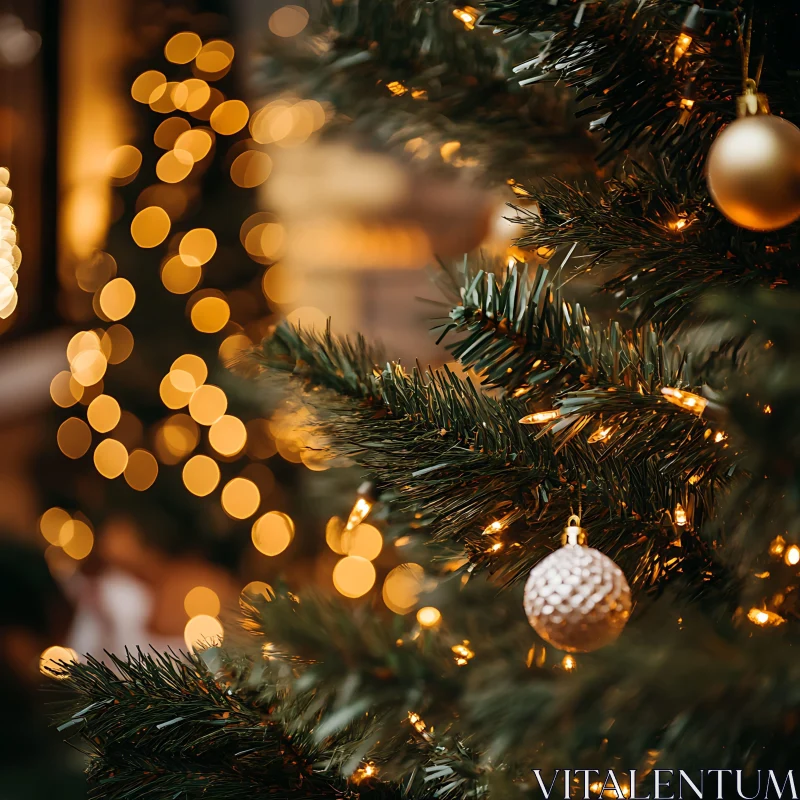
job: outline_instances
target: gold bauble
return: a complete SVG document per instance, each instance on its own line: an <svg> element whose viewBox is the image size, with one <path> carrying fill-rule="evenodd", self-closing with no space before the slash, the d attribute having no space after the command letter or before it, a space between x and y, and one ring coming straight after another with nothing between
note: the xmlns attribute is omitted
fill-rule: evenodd
<svg viewBox="0 0 800 800"><path fill-rule="evenodd" d="M627 623L631 608L630 588L623 572L612 560L597 550L585 545L585 533L573 516L564 533L565 545L545 558L531 570L524 592L524 608L530 624L541 637L557 648L570 652L586 652L598 649L614 641L619 635Z"/></svg>
<svg viewBox="0 0 800 800"><path fill-rule="evenodd" d="M776 230L791 223L800 217L800 129L781 117L763 113L752 116L743 116L724 128L714 142L709 152L707 167L708 188L716 207L730 220L741 227L762 231Z"/></svg>

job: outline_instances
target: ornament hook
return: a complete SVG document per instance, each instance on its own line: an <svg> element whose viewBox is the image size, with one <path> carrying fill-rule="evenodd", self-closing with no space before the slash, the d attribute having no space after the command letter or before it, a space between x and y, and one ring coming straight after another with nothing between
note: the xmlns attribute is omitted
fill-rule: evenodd
<svg viewBox="0 0 800 800"><path fill-rule="evenodd" d="M587 536L585 531L580 526L580 517L573 513L568 519L567 526L564 530L561 537L562 545L586 545L587 541Z"/></svg>

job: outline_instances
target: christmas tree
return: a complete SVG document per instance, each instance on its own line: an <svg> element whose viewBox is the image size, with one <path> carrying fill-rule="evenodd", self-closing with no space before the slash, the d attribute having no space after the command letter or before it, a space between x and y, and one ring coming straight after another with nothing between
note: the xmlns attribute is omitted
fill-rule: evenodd
<svg viewBox="0 0 800 800"><path fill-rule="evenodd" d="M455 298L437 333L471 377L392 364L363 341L281 324L250 356L270 385L283 383L312 408L331 452L362 467L376 494L357 498L344 537L380 502L409 557L405 574L422 608L387 620L369 603L330 599L309 590L275 592L246 602L242 639L191 656L135 654L70 666L61 675L79 698L61 726L90 752L90 779L97 797L795 797L800 671L791 648L798 634L798 375L800 343L794 287L800 213L800 87L794 48L798 14L783 3L711 0L704 7L664 0L489 0L482 10L443 2L335 2L323 55L306 69L341 90L342 71L371 62L373 87L430 130L460 125L484 131L475 146L491 150L492 94L559 80L575 92L578 113L589 116L602 173L593 185L528 178L513 184L520 201L508 214L518 225L512 252L495 263L472 256L444 270ZM565 296L573 277L591 274L626 314L597 321ZM481 43L508 52L516 86L497 85L497 65L487 72L473 58ZM499 124L498 147L527 132L517 117ZM526 147L501 167L505 179L526 172ZM347 570L371 569L365 558L347 556ZM475 93L474 113L450 99Z"/></svg>

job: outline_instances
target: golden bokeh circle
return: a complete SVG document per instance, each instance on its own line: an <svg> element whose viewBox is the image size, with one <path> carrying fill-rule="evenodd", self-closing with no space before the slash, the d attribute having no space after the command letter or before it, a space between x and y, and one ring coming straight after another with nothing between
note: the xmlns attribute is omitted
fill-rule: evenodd
<svg viewBox="0 0 800 800"><path fill-rule="evenodd" d="M65 540L62 546L64 552L73 559L77 560L81 560L85 558L91 553L94 543L94 535L91 529L87 523L79 519L72 519L65 523L63 528Z"/></svg>
<svg viewBox="0 0 800 800"><path fill-rule="evenodd" d="M87 408L87 419L92 428L100 433L108 433L119 423L121 415L121 409L117 400L109 395L104 394L100 394L92 400Z"/></svg>
<svg viewBox="0 0 800 800"><path fill-rule="evenodd" d="M187 461L183 468L182 479L188 491L197 496L204 497L214 491L220 481L220 470L218 465L211 457L204 455L195 455Z"/></svg>
<svg viewBox="0 0 800 800"><path fill-rule="evenodd" d="M239 453L245 446L247 438L247 433L245 425L241 420L234 416L225 414L209 428L209 442L212 448L221 455L231 457Z"/></svg>
<svg viewBox="0 0 800 800"><path fill-rule="evenodd" d="M124 471L128 462L128 452L124 445L119 441L111 437L100 442L95 449L93 457L94 463L97 470L100 474L109 479L113 479L119 477Z"/></svg>
<svg viewBox="0 0 800 800"><path fill-rule="evenodd" d="M156 90L165 85L166 81L166 76L159 71L153 70L148 70L137 77L133 83L131 89L131 95L135 101L145 104L149 104L152 96Z"/></svg>
<svg viewBox="0 0 800 800"><path fill-rule="evenodd" d="M174 255L167 259L162 266L161 271L162 284L171 294L185 294L190 292L198 286L203 274L201 267L187 265L179 255Z"/></svg>
<svg viewBox="0 0 800 800"><path fill-rule="evenodd" d="M210 117L210 123L212 128L218 133L224 135L231 135L236 133L246 126L249 116L249 110L246 104L240 100L228 100L223 102L215 108Z"/></svg>
<svg viewBox="0 0 800 800"><path fill-rule="evenodd" d="M194 392L189 402L189 412L192 418L201 425L210 426L219 420L225 413L227 409L227 397L222 389L212 384L204 384Z"/></svg>
<svg viewBox="0 0 800 800"><path fill-rule="evenodd" d="M230 169L231 180L238 186L244 188L255 188L266 181L272 171L272 161L266 153L255 150L247 150L235 158Z"/></svg>
<svg viewBox="0 0 800 800"><path fill-rule="evenodd" d="M221 644L224 636L223 626L216 617L204 613L191 618L187 623L184 630L184 638L187 648L193 652Z"/></svg>
<svg viewBox="0 0 800 800"><path fill-rule="evenodd" d="M230 307L225 299L217 296L206 296L196 301L191 307L190 316L191 321L196 330L203 333L215 333L223 329L230 318Z"/></svg>
<svg viewBox="0 0 800 800"><path fill-rule="evenodd" d="M125 480L130 487L137 491L144 491L151 487L158 476L158 464L156 458L149 451L142 449L135 449L130 454L124 473Z"/></svg>
<svg viewBox="0 0 800 800"><path fill-rule="evenodd" d="M187 593L184 599L184 608L189 618L204 614L215 617L220 613L221 605L219 597L213 589L205 586L196 586Z"/></svg>
<svg viewBox="0 0 800 800"><path fill-rule="evenodd" d="M295 529L293 520L285 512L271 511L258 518L254 523L251 530L251 538L254 546L258 551L267 556L277 556L287 548L294 537Z"/></svg>
<svg viewBox="0 0 800 800"><path fill-rule="evenodd" d="M202 40L196 33L188 31L182 31L172 36L165 45L164 54L168 61L178 64L186 64L193 60L198 54L202 47Z"/></svg>
<svg viewBox="0 0 800 800"><path fill-rule="evenodd" d="M89 426L82 420L76 417L70 417L59 426L57 434L57 441L59 448L63 454L72 459L78 459L86 453L91 445L92 436Z"/></svg>
<svg viewBox="0 0 800 800"><path fill-rule="evenodd" d="M406 563L398 566L391 570L385 579L382 591L383 600L389 609L398 614L408 614L418 602L424 583L424 571L420 565L413 563Z"/></svg>
<svg viewBox="0 0 800 800"><path fill-rule="evenodd" d="M136 295L133 285L127 279L119 277L107 282L100 292L99 300L100 308L109 320L116 321L122 319L130 313L135 303Z"/></svg>
<svg viewBox="0 0 800 800"><path fill-rule="evenodd" d="M221 501L223 509L228 515L236 519L245 519L255 514L260 503L260 491L254 482L246 478L236 477L229 481L222 489Z"/></svg>
<svg viewBox="0 0 800 800"><path fill-rule="evenodd" d="M376 577L375 569L370 561L359 556L346 556L338 561L333 570L333 580L334 586L339 593L350 598L355 598L363 596L373 587Z"/></svg>
<svg viewBox="0 0 800 800"><path fill-rule="evenodd" d="M179 253L185 264L190 267L199 267L209 262L217 250L217 240L213 231L207 228L197 228L187 232L182 238L179 245Z"/></svg>
<svg viewBox="0 0 800 800"><path fill-rule="evenodd" d="M46 510L39 519L39 528L43 537L49 544L60 547L66 542L71 535L71 531L65 530L65 526L71 519L70 513L61 508L57 507L53 507Z"/></svg>
<svg viewBox="0 0 800 800"><path fill-rule="evenodd" d="M143 248L151 248L160 245L166 238L169 233L171 225L169 216L165 210L158 206L150 206L137 213L131 224L131 235L137 245Z"/></svg>

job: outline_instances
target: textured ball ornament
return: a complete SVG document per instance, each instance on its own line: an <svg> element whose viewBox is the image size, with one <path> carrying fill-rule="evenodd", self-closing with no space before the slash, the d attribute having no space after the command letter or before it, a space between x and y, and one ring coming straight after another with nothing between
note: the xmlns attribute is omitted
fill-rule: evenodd
<svg viewBox="0 0 800 800"><path fill-rule="evenodd" d="M565 531L566 545L548 556L532 569L524 589L524 608L530 623L539 636L557 648L570 652L587 652L598 649L614 641L624 628L630 615L631 603L630 589L622 570L609 558L597 550L578 542L585 542L585 534L579 526L570 524Z"/></svg>
<svg viewBox="0 0 800 800"><path fill-rule="evenodd" d="M743 228L762 231L776 230L790 224L800 217L800 129L785 119L769 114L760 113L753 116L742 116L722 130L709 151L707 166L707 183L712 198L717 208L730 220Z"/></svg>

